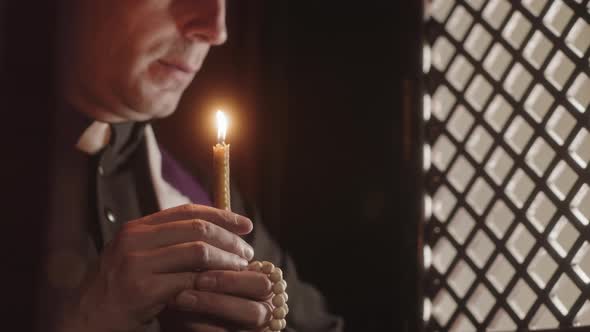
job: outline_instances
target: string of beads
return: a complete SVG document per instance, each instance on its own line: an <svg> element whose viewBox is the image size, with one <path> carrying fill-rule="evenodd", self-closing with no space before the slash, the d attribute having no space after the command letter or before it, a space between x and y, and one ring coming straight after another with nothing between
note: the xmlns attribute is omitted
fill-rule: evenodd
<svg viewBox="0 0 590 332"><path fill-rule="evenodd" d="M272 284L272 291L273 295L271 301L274 307L272 314L267 327L264 331L275 332L280 331L286 328L286 322L285 318L289 311L289 308L287 304L288 299L288 295L285 291L287 287L287 283L283 278L283 273L281 269L274 266L271 262L265 261L262 262L258 261L254 261L249 264L248 268L249 270L266 274Z"/></svg>

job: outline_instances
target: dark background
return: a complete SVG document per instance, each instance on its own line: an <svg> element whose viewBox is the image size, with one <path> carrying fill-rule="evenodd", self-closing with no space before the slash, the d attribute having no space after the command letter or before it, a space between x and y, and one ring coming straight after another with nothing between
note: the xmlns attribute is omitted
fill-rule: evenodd
<svg viewBox="0 0 590 332"><path fill-rule="evenodd" d="M29 2L0 0L0 136L1 166L0 173L1 203L0 218L2 225L0 233L0 294L1 330L32 331L36 281L40 267L40 239L44 229L44 219L47 213L48 195L48 153L49 121L55 109L55 101L53 89L53 36L55 32L54 2L42 0L34 3Z"/></svg>
<svg viewBox="0 0 590 332"><path fill-rule="evenodd" d="M224 107L232 117L228 141L232 144L232 169L234 180L249 199L259 207L265 224L280 243L296 260L301 278L317 285L326 296L331 309L345 318L347 331L416 331L420 325L418 238L421 211L420 84L420 1L263 1L228 1L229 42L223 46L213 49L203 69L187 93L176 115L157 123L157 133L166 147L190 169L195 169L208 160L214 137L213 111ZM34 293L31 288L38 265L37 239L42 229L46 205L47 175L41 166L46 160L48 128L47 122L54 106L52 86L52 32L55 25L51 2L39 1L34 12L13 0L2 12L0 36L4 125L1 135L6 170L2 170L6 206L3 254L10 253L2 270L5 276L7 312L14 312L15 322L28 322L16 318L29 313Z"/></svg>

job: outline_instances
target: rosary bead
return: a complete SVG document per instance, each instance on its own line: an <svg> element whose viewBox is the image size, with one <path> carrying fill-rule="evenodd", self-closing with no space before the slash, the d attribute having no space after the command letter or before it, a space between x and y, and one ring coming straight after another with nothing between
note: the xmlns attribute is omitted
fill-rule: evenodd
<svg viewBox="0 0 590 332"><path fill-rule="evenodd" d="M280 331L282 328L282 324L281 320L277 319L273 319L269 322L269 326L271 330L276 331Z"/></svg>
<svg viewBox="0 0 590 332"><path fill-rule="evenodd" d="M262 264L262 272L266 274L270 274L273 270L275 268L273 264L270 262L264 261Z"/></svg>
<svg viewBox="0 0 590 332"><path fill-rule="evenodd" d="M278 307L274 309L273 313L273 317L277 319L284 319L286 316L286 310L282 307Z"/></svg>
<svg viewBox="0 0 590 332"><path fill-rule="evenodd" d="M270 273L269 277L272 282L278 282L278 281L282 280L283 276L282 271L280 268L276 268Z"/></svg>
<svg viewBox="0 0 590 332"><path fill-rule="evenodd" d="M284 293L286 288L286 284L283 279L273 285L272 290L274 294L280 294Z"/></svg>
<svg viewBox="0 0 590 332"><path fill-rule="evenodd" d="M276 307L282 307L286 302L286 296L285 298L286 293L282 293L284 294L279 294L274 296L272 299L272 304Z"/></svg>
<svg viewBox="0 0 590 332"><path fill-rule="evenodd" d="M272 299L272 304L276 307L273 311L272 318L269 322L269 326L262 331L267 332L279 332L287 327L285 318L289 311L289 308L287 304L288 295L285 291L287 287L287 283L283 278L283 273L281 269L274 266L271 262L265 261L262 262L258 261L253 261L248 266L248 270L267 274L270 280L273 284L272 289L273 293L275 294Z"/></svg>
<svg viewBox="0 0 590 332"><path fill-rule="evenodd" d="M278 284L282 284L284 289L286 290L287 288L287 282L283 279L284 280L280 280L280 281L276 283Z"/></svg>
<svg viewBox="0 0 590 332"><path fill-rule="evenodd" d="M254 261L249 264L248 268L250 271L261 272L262 268L262 263L258 261Z"/></svg>

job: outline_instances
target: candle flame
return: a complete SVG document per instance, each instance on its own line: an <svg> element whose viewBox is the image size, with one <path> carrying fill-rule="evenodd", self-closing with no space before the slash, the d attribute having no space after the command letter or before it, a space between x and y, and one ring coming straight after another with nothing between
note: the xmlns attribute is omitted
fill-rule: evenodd
<svg viewBox="0 0 590 332"><path fill-rule="evenodd" d="M228 123L227 119L225 115L222 111L217 111L216 115L217 121L218 135L217 133L218 142L221 142L220 143L225 141Z"/></svg>

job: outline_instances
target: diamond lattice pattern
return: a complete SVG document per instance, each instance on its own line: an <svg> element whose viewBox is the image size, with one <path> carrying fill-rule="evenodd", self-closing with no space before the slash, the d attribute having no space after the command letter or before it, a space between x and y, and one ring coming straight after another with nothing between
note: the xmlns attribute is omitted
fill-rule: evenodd
<svg viewBox="0 0 590 332"><path fill-rule="evenodd" d="M428 195L432 197L433 213L427 227L434 262L427 272L427 296L433 300L432 315L427 323L429 330L470 331L503 331L548 329L570 326L590 326L590 5L590 0L434 0L430 2L425 47L425 81L428 103L424 105L430 160Z"/></svg>

